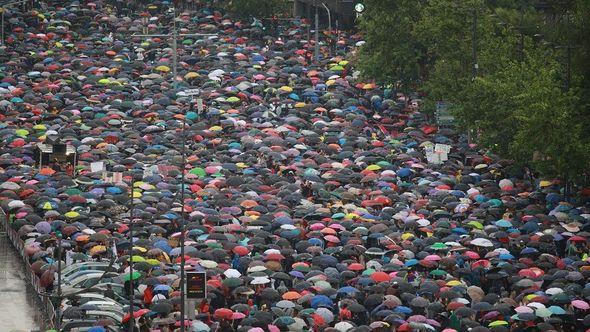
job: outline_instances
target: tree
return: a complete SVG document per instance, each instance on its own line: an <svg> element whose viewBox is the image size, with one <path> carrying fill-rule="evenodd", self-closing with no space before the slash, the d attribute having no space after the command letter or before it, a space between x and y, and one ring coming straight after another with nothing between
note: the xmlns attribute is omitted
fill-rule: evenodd
<svg viewBox="0 0 590 332"><path fill-rule="evenodd" d="M282 14L288 11L290 7L289 1L285 0L232 0L230 1L225 1L225 8L234 16L240 18L247 18L254 17L260 19Z"/></svg>
<svg viewBox="0 0 590 332"><path fill-rule="evenodd" d="M366 11L359 25L367 41L360 51L360 68L365 75L375 77L382 83L405 82L419 82L428 102L443 100L451 103L460 127L477 132L476 141L481 147L516 161L518 165L526 165L546 176L557 176L568 180L590 169L590 83L590 41L587 37L589 32L590 2L583 0L572 0L561 2L550 10L534 7L532 0L444 0L412 1L375 0L366 2Z"/></svg>
<svg viewBox="0 0 590 332"><path fill-rule="evenodd" d="M361 17L359 25L361 30L365 32L365 43L360 50L360 59L359 66L364 75L375 79L381 83L394 83L399 81L406 87L416 83L423 74L421 66L424 58L424 49L416 38L414 29L420 17L421 9L427 2L422 0L367 0L365 4L366 9Z"/></svg>

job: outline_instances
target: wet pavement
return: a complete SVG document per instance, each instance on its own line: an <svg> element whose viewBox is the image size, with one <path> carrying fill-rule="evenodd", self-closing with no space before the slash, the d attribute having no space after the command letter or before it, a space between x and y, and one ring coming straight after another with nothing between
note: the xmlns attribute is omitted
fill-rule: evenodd
<svg viewBox="0 0 590 332"><path fill-rule="evenodd" d="M3 232L0 236L0 331L4 331L8 332L13 330L24 331L28 331L40 329L43 321L42 315L36 302L35 295L30 287L27 287L27 281L25 278L24 268L17 253L12 246L9 240Z"/></svg>

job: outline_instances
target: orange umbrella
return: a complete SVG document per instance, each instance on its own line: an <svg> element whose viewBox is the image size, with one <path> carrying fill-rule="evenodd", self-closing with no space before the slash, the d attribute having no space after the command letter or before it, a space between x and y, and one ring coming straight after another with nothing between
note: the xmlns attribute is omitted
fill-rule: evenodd
<svg viewBox="0 0 590 332"><path fill-rule="evenodd" d="M285 300L296 300L302 297L301 296L299 293L298 293L294 291L290 291L283 294L282 297Z"/></svg>
<svg viewBox="0 0 590 332"><path fill-rule="evenodd" d="M54 174L55 172L56 171L49 167L43 167L39 172L39 174L46 176L50 176Z"/></svg>

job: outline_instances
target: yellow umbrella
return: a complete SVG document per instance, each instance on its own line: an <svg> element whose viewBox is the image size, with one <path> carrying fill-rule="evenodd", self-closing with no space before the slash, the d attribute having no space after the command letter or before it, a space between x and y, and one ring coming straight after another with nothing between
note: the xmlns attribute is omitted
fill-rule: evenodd
<svg viewBox="0 0 590 332"><path fill-rule="evenodd" d="M200 77L200 75L198 73L194 72L189 72L183 77L186 79L192 79Z"/></svg>
<svg viewBox="0 0 590 332"><path fill-rule="evenodd" d="M106 252L106 247L101 245L99 245L92 247L89 251L89 253L91 256L102 253Z"/></svg>
<svg viewBox="0 0 590 332"><path fill-rule="evenodd" d="M294 107L297 108L302 108L306 106L307 105L303 102L299 102L295 104Z"/></svg>
<svg viewBox="0 0 590 332"><path fill-rule="evenodd" d="M167 72L166 73L170 71L170 68L167 66L161 65L157 67L156 66L155 70L163 72Z"/></svg>
<svg viewBox="0 0 590 332"><path fill-rule="evenodd" d="M410 233L406 233L402 234L401 238L402 240L406 240L414 237L414 234Z"/></svg>
<svg viewBox="0 0 590 332"><path fill-rule="evenodd" d="M547 187L551 186L551 182L546 180L542 180L539 185L541 186L539 187Z"/></svg>
<svg viewBox="0 0 590 332"><path fill-rule="evenodd" d="M156 259L148 259L144 261L153 266L158 266L160 263L161 262Z"/></svg>
<svg viewBox="0 0 590 332"><path fill-rule="evenodd" d="M78 212L74 211L70 211L66 213L65 212L65 216L68 218L76 218L80 216L80 214Z"/></svg>
<svg viewBox="0 0 590 332"><path fill-rule="evenodd" d="M292 88L288 86L282 86L279 90L290 93L291 92L293 92L293 88Z"/></svg>
<svg viewBox="0 0 590 332"><path fill-rule="evenodd" d="M380 170L381 168L381 166L374 164L370 165L366 168L366 170L373 171Z"/></svg>
<svg viewBox="0 0 590 332"><path fill-rule="evenodd" d="M133 250L136 250L142 253L146 253L147 251L147 249L143 247L135 246L134 245Z"/></svg>
<svg viewBox="0 0 590 332"><path fill-rule="evenodd" d="M211 126L213 127L209 128L209 130L214 131L221 131L222 129L222 127L220 126Z"/></svg>
<svg viewBox="0 0 590 332"><path fill-rule="evenodd" d="M132 256L131 258L131 262L136 263L141 262L145 262L145 259L143 257L139 256Z"/></svg>

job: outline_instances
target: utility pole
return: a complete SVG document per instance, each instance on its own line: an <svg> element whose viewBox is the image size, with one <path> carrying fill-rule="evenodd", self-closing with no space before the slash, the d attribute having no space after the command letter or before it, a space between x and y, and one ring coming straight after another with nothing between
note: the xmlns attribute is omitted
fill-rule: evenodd
<svg viewBox="0 0 590 332"><path fill-rule="evenodd" d="M319 18L318 7L316 1L317 0L314 0L315 14L315 60L317 65L319 62Z"/></svg>
<svg viewBox="0 0 590 332"><path fill-rule="evenodd" d="M129 264L129 285L130 289L129 304L129 316L130 314L129 323L129 331L133 331L134 323L134 319L133 315L134 311L134 301L133 268L133 263L132 259L133 255L133 236L134 202L134 180L132 175L130 183L130 202L129 225L129 240L130 244L129 251L129 256L128 260Z"/></svg>
<svg viewBox="0 0 590 332"><path fill-rule="evenodd" d="M472 12L473 21L472 32L472 49L473 65L473 69L472 78L474 81L477 76L478 72L477 53L477 12L475 8L474 8Z"/></svg>
<svg viewBox="0 0 590 332"><path fill-rule="evenodd" d="M57 265L58 272L58 284L57 295L58 299L56 309L56 327L57 331L61 331L61 312L62 292L61 283L62 273L61 268L62 270L62 234L58 232L57 237L57 252L58 266Z"/></svg>
<svg viewBox="0 0 590 332"><path fill-rule="evenodd" d="M328 27L329 35L328 33L329 43L329 47L330 57L332 54L332 26L331 13L329 8L326 4L322 2L322 5L326 10L328 17Z"/></svg>
<svg viewBox="0 0 590 332"><path fill-rule="evenodd" d="M185 258L185 252L184 241L185 243L184 198L185 177L184 173L186 162L186 136L185 132L186 124L186 114L184 115L182 126L182 145L181 150L182 156L181 179L181 192L180 196L181 204L180 233L180 248L181 252L180 273L180 295L181 299L180 310L180 331L185 332L186 328L185 323L186 300L185 279L185 267L186 263ZM164 37L168 38L172 37L173 66L172 70L173 74L173 89L176 90L178 81L178 63L177 40L178 36L187 37L204 37L217 36L217 34L178 34L176 22L176 11L173 6L170 10L173 16L172 34L145 34L141 35L135 34L136 37Z"/></svg>

